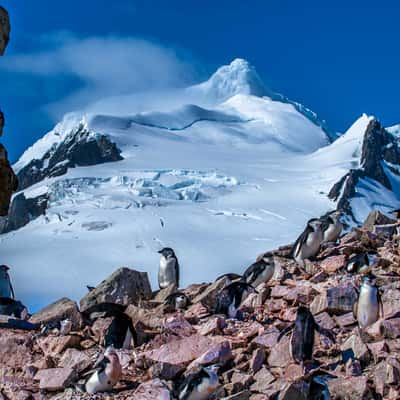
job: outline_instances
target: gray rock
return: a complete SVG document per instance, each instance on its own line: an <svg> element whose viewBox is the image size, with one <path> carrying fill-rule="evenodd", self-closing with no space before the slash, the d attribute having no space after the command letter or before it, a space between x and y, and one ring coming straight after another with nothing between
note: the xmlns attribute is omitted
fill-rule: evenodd
<svg viewBox="0 0 400 400"><path fill-rule="evenodd" d="M9 16L7 11L1 6L0 7L0 56L2 56L3 55L9 41L10 31L11 30Z"/></svg>
<svg viewBox="0 0 400 400"><path fill-rule="evenodd" d="M120 268L102 282L93 290L88 293L85 297L81 299L80 304L81 311L84 312L96 304L107 303L113 303L125 305L132 304L136 304L142 299L148 299L151 295L151 289L147 273L125 268Z"/></svg>

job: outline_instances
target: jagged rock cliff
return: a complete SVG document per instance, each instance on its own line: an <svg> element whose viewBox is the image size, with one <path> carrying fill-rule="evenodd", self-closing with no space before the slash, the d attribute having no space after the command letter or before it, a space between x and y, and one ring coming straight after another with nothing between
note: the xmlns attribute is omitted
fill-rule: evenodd
<svg viewBox="0 0 400 400"><path fill-rule="evenodd" d="M54 144L40 159L33 159L18 172L19 188L22 190L46 178L60 176L66 173L69 168L73 168L77 166L88 166L121 160L121 152L117 147L106 135L94 134L86 128L83 124L79 124L79 126L68 134L62 142Z"/></svg>
<svg viewBox="0 0 400 400"><path fill-rule="evenodd" d="M9 41L10 31L11 30L8 12L0 5L0 56L3 55Z"/></svg>
<svg viewBox="0 0 400 400"><path fill-rule="evenodd" d="M362 141L360 161L358 167L350 170L338 182L334 184L328 195L330 199L337 201L337 208L343 211L348 215L356 222L358 222L352 207L352 200L360 196L360 187L366 182L378 183L378 190L380 185L392 192L396 197L400 196L399 190L396 184L397 177L400 177L399 169L400 163L400 150L398 140L396 136L388 131L375 119L371 119L365 131Z"/></svg>
<svg viewBox="0 0 400 400"><path fill-rule="evenodd" d="M2 144L0 144L0 218L7 216L12 193L17 190L18 182L8 160L8 153ZM0 56L3 55L9 40L10 30L10 25L9 16L6 10L0 5ZM3 113L0 109L0 136L2 136L5 123L5 118ZM2 224L0 220L0 229Z"/></svg>

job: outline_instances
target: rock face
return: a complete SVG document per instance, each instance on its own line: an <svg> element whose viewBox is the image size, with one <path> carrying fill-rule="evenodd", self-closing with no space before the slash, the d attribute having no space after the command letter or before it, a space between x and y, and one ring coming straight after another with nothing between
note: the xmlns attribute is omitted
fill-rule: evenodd
<svg viewBox="0 0 400 400"><path fill-rule="evenodd" d="M96 304L107 303L113 303L125 305L132 304L137 304L142 299L150 298L151 294L151 289L147 273L137 271L126 268L120 268L109 277L98 285L95 289L89 292L85 297L81 299L80 304L81 312L84 312Z"/></svg>
<svg viewBox="0 0 400 400"><path fill-rule="evenodd" d="M18 181L10 165L7 152L3 145L0 144L0 231L3 224L1 217L5 217L8 212L12 193L16 191L18 186ZM0 56L2 56L9 41L10 31L10 22L8 13L0 4ZM0 109L0 136L2 136L5 123L5 118L3 113Z"/></svg>
<svg viewBox="0 0 400 400"><path fill-rule="evenodd" d="M32 198L26 198L24 193L20 193L13 198L6 222L3 228L4 229L0 229L0 233L6 233L20 228L24 226L34 219L40 216L45 214L48 202L48 197L46 194Z"/></svg>
<svg viewBox="0 0 400 400"><path fill-rule="evenodd" d="M12 193L16 191L18 187L18 181L14 173L8 160L8 155L6 149L0 143L0 217L7 216Z"/></svg>
<svg viewBox="0 0 400 400"><path fill-rule="evenodd" d="M355 220L351 205L351 199L357 196L357 187L361 179L367 178L372 179L379 183L388 189L396 193L396 188L393 187L385 169L396 176L400 175L396 167L400 162L400 148L395 137L381 126L377 120L373 119L370 122L365 132L362 145L360 167L357 169L352 169L335 184L331 189L328 195L329 198L337 202L337 208L343 211Z"/></svg>
<svg viewBox="0 0 400 400"><path fill-rule="evenodd" d="M87 166L122 160L121 151L117 148L116 144L111 142L106 135L94 135L81 124L75 130L71 131L61 143L56 144L48 151L44 155L41 159L34 159L22 168L18 173L18 178L20 182L20 190L24 189L46 178L58 176L65 174L69 168L73 168L79 166Z"/></svg>
<svg viewBox="0 0 400 400"><path fill-rule="evenodd" d="M8 12L1 6L0 7L0 55L1 57L4 53L6 48L9 41L10 33L11 27L10 29L10 24Z"/></svg>

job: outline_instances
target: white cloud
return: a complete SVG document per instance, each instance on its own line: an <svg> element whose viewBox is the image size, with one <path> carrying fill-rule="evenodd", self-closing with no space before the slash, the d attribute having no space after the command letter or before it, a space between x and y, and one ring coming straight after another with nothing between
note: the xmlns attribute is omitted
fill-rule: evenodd
<svg viewBox="0 0 400 400"><path fill-rule="evenodd" d="M160 92L164 93L172 88L180 87L191 81L193 70L189 64L181 60L173 49L143 39L111 36L107 37L99 37L79 38L68 32L60 32L50 35L42 36L39 40L39 47L46 49L26 54L9 55L1 64L0 68L16 73L31 74L49 82L53 79L75 78L81 83L78 89L65 97L65 93L60 94L62 100L46 106L47 111L56 118L66 112L85 108L104 99L135 94L135 98L131 106L139 105L141 98L154 97L154 92Z"/></svg>

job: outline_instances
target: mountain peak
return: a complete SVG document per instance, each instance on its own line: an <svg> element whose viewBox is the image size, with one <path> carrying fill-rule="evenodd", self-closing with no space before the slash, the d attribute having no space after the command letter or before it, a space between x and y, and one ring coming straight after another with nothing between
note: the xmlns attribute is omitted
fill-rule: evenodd
<svg viewBox="0 0 400 400"><path fill-rule="evenodd" d="M240 58L236 58L228 65L221 66L208 80L198 85L191 87L197 92L202 92L208 96L212 96L215 101L222 102L238 94L252 95L260 97L271 93L269 91L265 86L255 69L248 61Z"/></svg>

